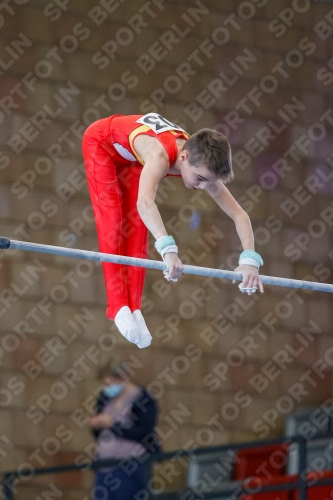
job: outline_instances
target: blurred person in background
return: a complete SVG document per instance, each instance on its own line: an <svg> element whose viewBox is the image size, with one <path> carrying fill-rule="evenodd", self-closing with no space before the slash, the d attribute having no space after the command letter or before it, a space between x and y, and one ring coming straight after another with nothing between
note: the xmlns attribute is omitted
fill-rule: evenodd
<svg viewBox="0 0 333 500"><path fill-rule="evenodd" d="M119 360L111 359L100 369L99 378L105 386L96 400L96 414L90 418L89 425L97 441L96 459L104 459L108 458L117 459L140 456L146 453L152 454L161 450L154 430L156 425L158 413L158 407L154 398L144 387L137 385L131 381ZM129 474L121 465L104 467L96 470L93 500L133 500L135 494L146 487L147 475L147 466L138 460L135 470Z"/></svg>

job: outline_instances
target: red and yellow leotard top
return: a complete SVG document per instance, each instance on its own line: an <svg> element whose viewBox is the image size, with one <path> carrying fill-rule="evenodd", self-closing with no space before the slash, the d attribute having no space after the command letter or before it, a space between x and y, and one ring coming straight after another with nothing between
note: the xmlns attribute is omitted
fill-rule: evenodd
<svg viewBox="0 0 333 500"><path fill-rule="evenodd" d="M169 158L170 166L175 162L178 154L178 150L176 140L178 138L183 138L187 140L189 138L189 134L176 124L169 121L157 113L149 113L145 115L131 115L127 116L121 115L114 115L110 117L110 137L112 145L116 152L119 161L123 164L124 160L131 161L136 161L144 166L144 161L134 149L134 139L143 134L155 137L159 140L165 149Z"/></svg>

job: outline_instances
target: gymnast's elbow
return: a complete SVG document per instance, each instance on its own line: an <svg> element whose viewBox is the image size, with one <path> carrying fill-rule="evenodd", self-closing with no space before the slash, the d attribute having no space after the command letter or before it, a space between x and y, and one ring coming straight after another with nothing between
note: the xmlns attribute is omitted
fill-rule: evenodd
<svg viewBox="0 0 333 500"><path fill-rule="evenodd" d="M155 208L155 201L152 199L148 197L139 197L136 204L139 214L146 212L149 212L154 206Z"/></svg>
<svg viewBox="0 0 333 500"><path fill-rule="evenodd" d="M230 216L236 224L239 223L250 223L250 218L247 212L240 207L235 212L230 214Z"/></svg>

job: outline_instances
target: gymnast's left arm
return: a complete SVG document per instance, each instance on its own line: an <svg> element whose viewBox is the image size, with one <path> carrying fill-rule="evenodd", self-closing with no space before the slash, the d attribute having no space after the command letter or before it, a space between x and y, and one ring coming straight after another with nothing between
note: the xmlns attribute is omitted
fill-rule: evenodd
<svg viewBox="0 0 333 500"><path fill-rule="evenodd" d="M207 183L205 189L224 212L233 220L244 251L249 251L249 253L244 255L245 262L253 262L253 264L241 264L234 271L243 274L243 281L240 285L241 288L247 289L246 292L250 294L258 287L261 292L265 291L259 275L259 267L254 260L257 255L254 249L254 237L250 219L247 213L241 207L220 179L219 181Z"/></svg>

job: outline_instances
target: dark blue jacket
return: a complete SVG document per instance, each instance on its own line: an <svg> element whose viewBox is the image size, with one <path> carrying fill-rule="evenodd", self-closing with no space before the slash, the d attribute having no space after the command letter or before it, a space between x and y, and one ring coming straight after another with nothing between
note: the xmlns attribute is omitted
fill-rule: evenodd
<svg viewBox="0 0 333 500"><path fill-rule="evenodd" d="M130 413L132 420L132 427L126 427L119 423L114 424L110 429L114 434L125 439L136 441L144 445L148 453L153 453L162 451L155 432L156 422L157 424L158 408L157 403L150 393L143 387L142 390L138 396L134 401ZM101 413L104 407L111 399L101 392L98 397L96 404L96 414ZM97 439L102 431L94 429L93 433Z"/></svg>

